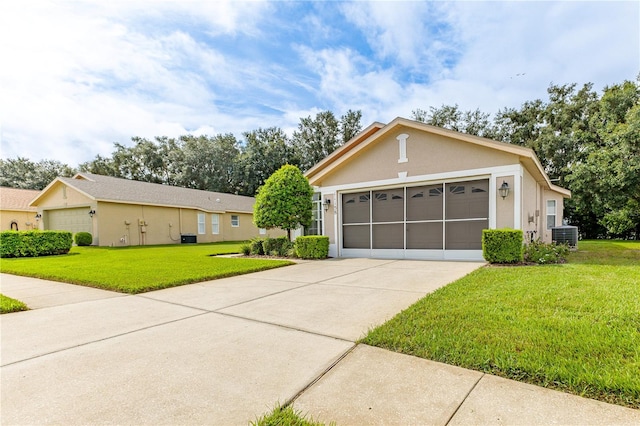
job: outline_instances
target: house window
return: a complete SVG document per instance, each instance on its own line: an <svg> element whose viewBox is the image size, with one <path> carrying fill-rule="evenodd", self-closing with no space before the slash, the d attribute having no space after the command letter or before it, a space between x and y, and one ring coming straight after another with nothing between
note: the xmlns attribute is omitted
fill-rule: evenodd
<svg viewBox="0 0 640 426"><path fill-rule="evenodd" d="M259 228L259 234L262 235L266 235L267 231L265 228Z"/></svg>
<svg viewBox="0 0 640 426"><path fill-rule="evenodd" d="M239 227L239 216L237 215L231 215L231 226L234 227Z"/></svg>
<svg viewBox="0 0 640 426"><path fill-rule="evenodd" d="M212 234L219 234L219 214L212 214L211 218L211 222Z"/></svg>
<svg viewBox="0 0 640 426"><path fill-rule="evenodd" d="M550 229L556 225L556 200L547 200L547 207L546 211L547 223L547 229Z"/></svg>
<svg viewBox="0 0 640 426"><path fill-rule="evenodd" d="M205 234L205 214L203 213L198 213L197 217L198 219L198 234Z"/></svg>
<svg viewBox="0 0 640 426"><path fill-rule="evenodd" d="M305 235L322 235L322 227L323 211L322 198L321 193L318 192L313 194L312 201L312 219L311 223L309 227L305 227L304 232Z"/></svg>

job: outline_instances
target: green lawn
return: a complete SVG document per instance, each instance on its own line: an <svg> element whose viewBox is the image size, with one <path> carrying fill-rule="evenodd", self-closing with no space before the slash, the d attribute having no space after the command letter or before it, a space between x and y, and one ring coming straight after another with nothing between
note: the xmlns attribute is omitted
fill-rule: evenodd
<svg viewBox="0 0 640 426"><path fill-rule="evenodd" d="M317 422L300 412L296 410L291 406L283 407L277 406L275 409L259 418L254 422L250 422L250 426L324 426L324 423ZM334 423L329 424L334 426Z"/></svg>
<svg viewBox="0 0 640 426"><path fill-rule="evenodd" d="M438 361L640 409L640 242L618 241L580 241L578 252L570 254L568 263L560 265L507 267L485 267L427 296L385 324L373 330L363 339L363 343Z"/></svg>
<svg viewBox="0 0 640 426"><path fill-rule="evenodd" d="M127 293L138 293L190 283L231 276L289 265L290 261L258 259L216 257L211 255L234 253L239 253L242 243L216 243L211 244L151 246L140 246L121 248L95 247L73 247L68 255L10 259L2 259L0 266L1 272L53 280L84 285Z"/></svg>
<svg viewBox="0 0 640 426"><path fill-rule="evenodd" d="M21 311L28 310L28 308L24 303L20 301L6 296L0 293L0 314L4 314L9 313Z"/></svg>

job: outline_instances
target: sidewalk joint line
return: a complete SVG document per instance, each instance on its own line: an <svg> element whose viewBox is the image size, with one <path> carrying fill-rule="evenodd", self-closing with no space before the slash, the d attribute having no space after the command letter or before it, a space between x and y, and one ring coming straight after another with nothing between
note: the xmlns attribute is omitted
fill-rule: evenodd
<svg viewBox="0 0 640 426"><path fill-rule="evenodd" d="M300 396L314 385L319 381L354 350L358 345L358 343L355 343L348 349L323 371L300 390L292 397L290 399L286 400L283 406L285 408L294 403Z"/></svg>
<svg viewBox="0 0 640 426"><path fill-rule="evenodd" d="M203 311L196 314L185 317L179 318L161 323L151 325L121 333L82 343L76 345L58 349L45 353L14 361L6 364L1 365L2 368L50 355L85 346L119 337L154 328L189 319L204 315L211 314L207 311Z"/></svg>
<svg viewBox="0 0 640 426"><path fill-rule="evenodd" d="M310 330L295 327L287 325L255 319L239 315L215 311L210 312L216 314L217 314L237 319L245 320L261 324L274 326L286 329L305 333L313 335L342 341L352 343L355 341L341 337L332 335L324 334Z"/></svg>
<svg viewBox="0 0 640 426"><path fill-rule="evenodd" d="M482 374L466 394L460 403L449 417L445 423L445 426L447 426L455 416L461 407L468 398L469 396L474 390L480 381L485 377L486 373L482 373Z"/></svg>

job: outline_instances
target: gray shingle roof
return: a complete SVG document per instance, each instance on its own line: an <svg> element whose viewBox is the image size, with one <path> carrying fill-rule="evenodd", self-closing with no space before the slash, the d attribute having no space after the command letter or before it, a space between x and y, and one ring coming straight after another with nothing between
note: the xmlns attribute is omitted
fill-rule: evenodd
<svg viewBox="0 0 640 426"><path fill-rule="evenodd" d="M79 173L72 178L58 178L59 180L72 187L99 201L110 201L131 204L157 205L194 208L212 212L223 212L227 211L252 213L255 198L230 194L192 189L137 181L86 173Z"/></svg>

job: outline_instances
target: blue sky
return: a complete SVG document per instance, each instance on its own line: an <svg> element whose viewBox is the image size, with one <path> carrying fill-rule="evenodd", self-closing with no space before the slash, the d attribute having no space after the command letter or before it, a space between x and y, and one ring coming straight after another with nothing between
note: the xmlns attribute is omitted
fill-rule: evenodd
<svg viewBox="0 0 640 426"><path fill-rule="evenodd" d="M0 133L2 158L56 159L74 166L100 155L111 155L114 142L129 144L131 136L232 133L242 139L242 132L276 125L291 134L301 118L329 109L339 116L350 109L362 111L364 127L374 121L387 122L398 116L409 117L414 109L447 104L494 113L504 107L519 107L523 102L545 97L549 83L593 83L598 92L608 85L635 79L640 71L640 2L393 2L371 1L344 2L126 1L11 1L0 4Z"/></svg>

